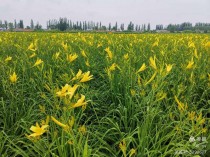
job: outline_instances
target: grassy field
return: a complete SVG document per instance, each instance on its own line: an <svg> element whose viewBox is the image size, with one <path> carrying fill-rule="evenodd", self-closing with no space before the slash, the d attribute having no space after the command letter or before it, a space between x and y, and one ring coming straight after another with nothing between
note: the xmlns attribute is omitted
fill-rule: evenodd
<svg viewBox="0 0 210 157"><path fill-rule="evenodd" d="M0 33L0 145L0 156L5 157L13 156L34 157L86 157L90 156L99 157L147 157L196 156L202 156L209 154L210 146L209 126L210 118L210 36L202 34L117 34L77 33L73 34L67 33Z"/></svg>

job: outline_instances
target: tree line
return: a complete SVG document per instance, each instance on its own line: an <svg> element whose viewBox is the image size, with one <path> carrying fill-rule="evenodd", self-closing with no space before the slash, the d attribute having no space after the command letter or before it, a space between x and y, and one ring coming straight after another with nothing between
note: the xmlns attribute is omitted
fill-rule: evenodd
<svg viewBox="0 0 210 157"><path fill-rule="evenodd" d="M170 24L167 26L167 30L169 30L171 32L186 31L190 30L193 31L200 30L206 32L210 31L210 23L199 23L201 22L196 23L193 27L192 23L188 22L185 22L181 24Z"/></svg>
<svg viewBox="0 0 210 157"><path fill-rule="evenodd" d="M47 23L47 28L48 30L73 31L142 31L140 32L150 31L151 27L149 22L146 26L146 24L139 25L132 22L131 21L127 26L127 28L124 23L119 24L116 22L113 26L110 22L108 25L109 26L104 25L103 26L101 22L87 21L76 21L76 22L69 20L66 18L59 18L58 20L56 19L48 20ZM15 19L14 22L7 22L5 19L4 21L0 20L0 28L7 30L22 29L42 30L42 25L40 25L37 21L37 24L35 26L33 20L31 20L30 25L25 27L24 26L23 20L19 20L18 23Z"/></svg>
<svg viewBox="0 0 210 157"><path fill-rule="evenodd" d="M124 23L119 24L116 22L115 24L109 23L108 26L104 25L99 21L100 22L88 21L73 21L66 18L59 18L58 20L56 19L48 20L47 23L47 29L50 30L71 31L129 31L144 32L148 32L152 31L151 28L150 23L146 24L138 25L140 24L135 24L132 22L128 23L126 27ZM190 31L194 31L198 30L206 32L210 31L210 23L202 23L200 22L196 23L193 27L193 24L189 22L183 22L185 23L177 24L170 24L165 27L161 24L156 25L155 29L153 29L157 31L166 30L171 32ZM5 19L4 21L0 20L0 29L8 30L12 31L18 29L25 29L40 30L42 29L42 25L40 25L38 21L35 25L33 20L31 18L30 25L31 26L28 26L24 27L24 23L22 19L18 21L14 20L14 22L7 22Z"/></svg>
<svg viewBox="0 0 210 157"><path fill-rule="evenodd" d="M40 25L38 21L35 26L33 20L31 20L30 26L28 26L24 27L24 23L23 20L19 20L19 21L14 20L14 22L9 22L6 20L2 21L1 19L0 22L0 27L1 29L13 31L15 29L31 29L35 30L34 29L40 30L42 29L42 25Z"/></svg>
<svg viewBox="0 0 210 157"><path fill-rule="evenodd" d="M150 31L150 24L147 25L147 28L145 24L141 26L136 24L135 26L133 22L130 22L127 26L127 28L125 28L125 24L121 22L120 26L117 22L113 25L110 23L109 22L108 26L104 25L100 22L88 21L78 21L74 22L65 18L61 18L58 20L54 19L52 20L48 20L47 23L47 29L54 30L56 29L59 30L63 31L68 30L85 31L89 31L93 30L98 31L126 31L124 30L131 31Z"/></svg>

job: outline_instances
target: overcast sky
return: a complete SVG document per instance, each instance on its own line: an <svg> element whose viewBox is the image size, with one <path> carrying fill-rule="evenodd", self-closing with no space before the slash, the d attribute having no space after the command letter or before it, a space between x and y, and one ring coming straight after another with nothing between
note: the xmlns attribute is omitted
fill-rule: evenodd
<svg viewBox="0 0 210 157"><path fill-rule="evenodd" d="M74 21L82 21L84 20L89 21L93 21L97 22L101 21L103 25L108 25L109 21L114 25L116 21L119 23L123 23L127 24L130 20L131 21L136 24L152 23L150 25L154 28L156 24L162 24L166 25L170 23L174 23L191 22L194 24L196 22L206 22L210 23L210 0L0 0L0 20L6 20L12 23L15 18L18 22L21 18L24 22L24 25L30 25L30 21L32 18L36 24L37 20L45 29L46 25L46 21L50 19L57 19L60 17L65 17Z"/></svg>

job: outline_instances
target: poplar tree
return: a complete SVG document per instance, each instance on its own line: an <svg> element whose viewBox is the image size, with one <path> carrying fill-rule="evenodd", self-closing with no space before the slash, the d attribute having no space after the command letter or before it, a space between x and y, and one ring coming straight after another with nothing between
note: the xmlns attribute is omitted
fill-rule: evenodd
<svg viewBox="0 0 210 157"><path fill-rule="evenodd" d="M32 19L31 18L30 28L33 29L34 29L34 23Z"/></svg>

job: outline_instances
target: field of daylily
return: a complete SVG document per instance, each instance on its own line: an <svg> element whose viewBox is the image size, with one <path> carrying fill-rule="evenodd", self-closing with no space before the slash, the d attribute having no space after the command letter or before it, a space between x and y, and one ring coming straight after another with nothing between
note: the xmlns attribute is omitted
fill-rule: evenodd
<svg viewBox="0 0 210 157"><path fill-rule="evenodd" d="M210 35L200 34L133 34L65 33L0 33L0 157L20 156L27 157L87 157L91 156L98 157L142 157L201 156L210 155L210 138L209 134L210 110Z"/></svg>

